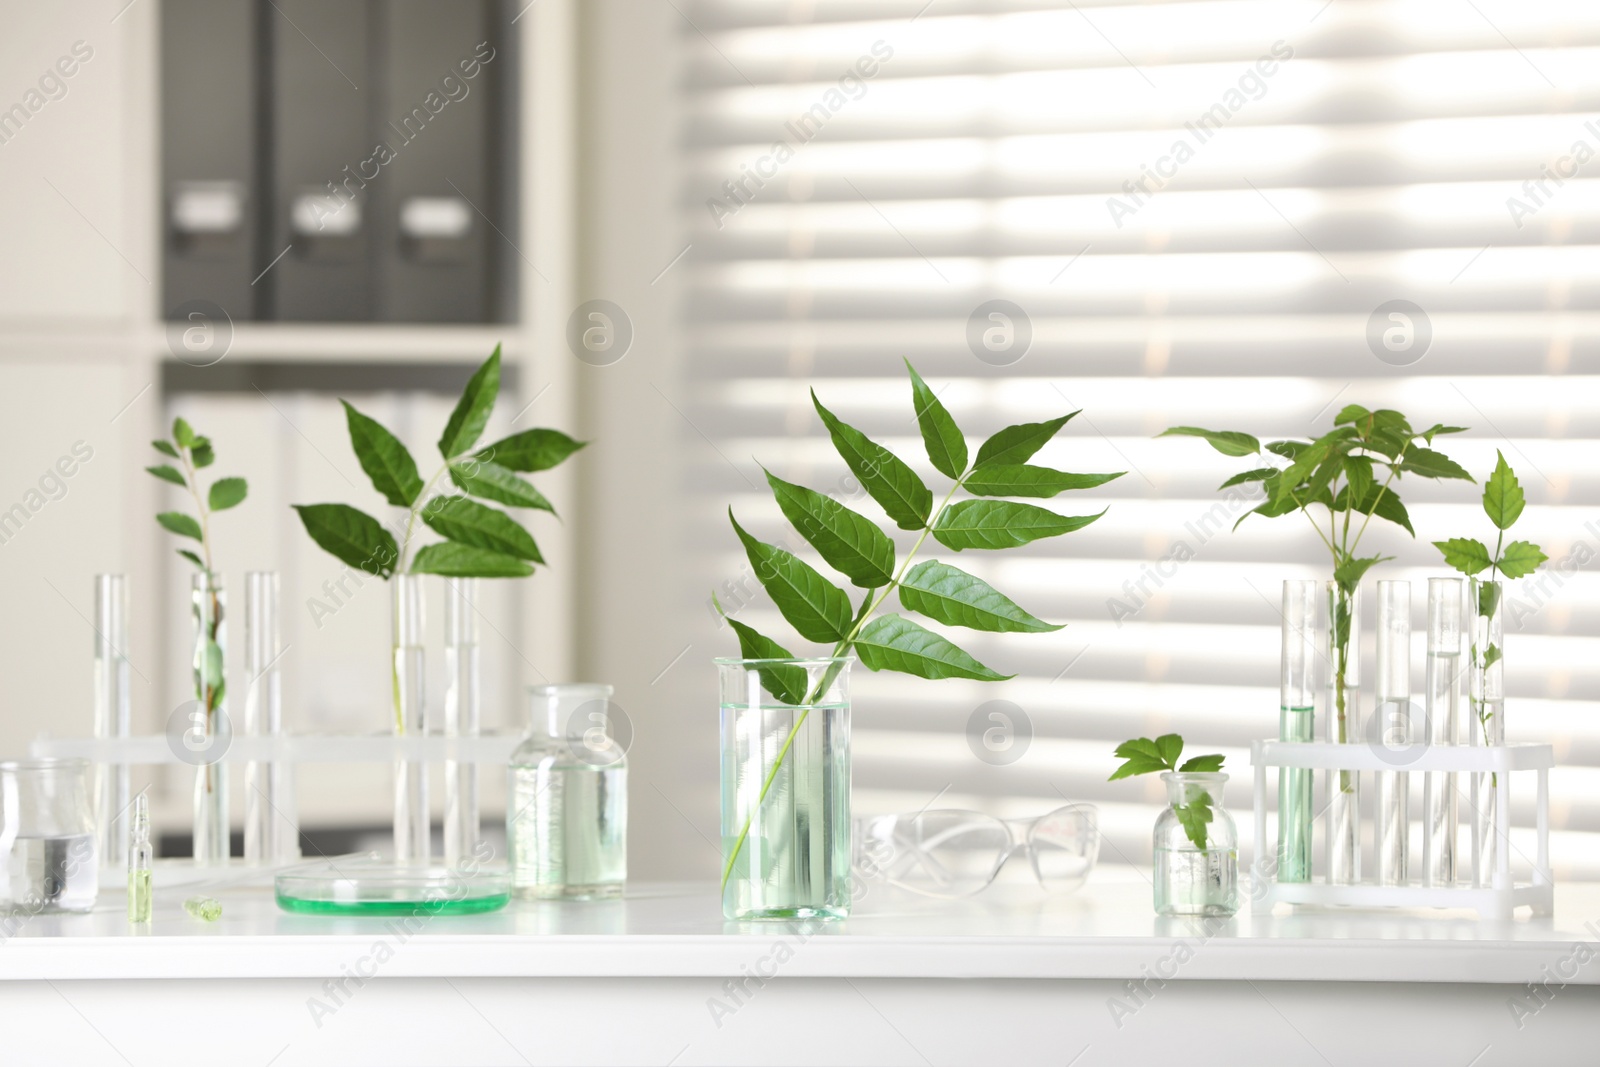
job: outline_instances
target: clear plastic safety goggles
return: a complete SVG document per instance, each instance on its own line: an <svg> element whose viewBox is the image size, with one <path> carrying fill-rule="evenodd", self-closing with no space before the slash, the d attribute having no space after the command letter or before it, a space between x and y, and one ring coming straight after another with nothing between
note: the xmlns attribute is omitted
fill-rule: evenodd
<svg viewBox="0 0 1600 1067"><path fill-rule="evenodd" d="M855 870L860 877L928 896L954 899L976 894L992 884L1007 861L1019 853L1026 854L1039 885L1052 894L1072 892L1084 884L1097 861L1099 842L1096 808L1091 804L1073 803L1034 818L1004 820L978 811L948 809L862 818L855 825Z"/></svg>

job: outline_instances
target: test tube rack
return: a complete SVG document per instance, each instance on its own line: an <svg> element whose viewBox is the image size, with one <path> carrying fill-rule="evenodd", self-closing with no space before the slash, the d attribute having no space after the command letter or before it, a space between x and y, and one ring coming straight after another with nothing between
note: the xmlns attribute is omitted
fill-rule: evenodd
<svg viewBox="0 0 1600 1067"><path fill-rule="evenodd" d="M1517 907L1528 906L1536 916L1553 914L1553 883L1549 855L1549 772L1555 763L1551 744L1515 744L1488 746L1414 744L1391 746L1271 741L1253 741L1250 760L1254 770L1254 848L1252 913L1269 914L1277 903L1296 905L1342 905L1366 908L1471 909L1482 919L1511 920ZM1531 859L1531 883L1514 883L1511 868L1510 820L1510 788L1495 789L1494 832L1501 846L1495 849L1495 869L1488 884L1481 884L1471 873L1479 870L1478 844L1474 834L1468 875L1452 885L1426 886L1416 880L1404 885L1330 884L1314 868L1311 881L1282 883L1275 878L1276 837L1268 837L1268 768L1321 770L1331 777L1333 771L1484 774L1513 774L1530 771L1536 774L1536 854Z"/></svg>

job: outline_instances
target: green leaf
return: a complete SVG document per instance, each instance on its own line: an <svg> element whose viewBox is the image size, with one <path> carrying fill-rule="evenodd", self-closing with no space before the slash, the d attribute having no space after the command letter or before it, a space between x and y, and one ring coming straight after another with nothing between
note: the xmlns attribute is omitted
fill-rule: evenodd
<svg viewBox="0 0 1600 1067"><path fill-rule="evenodd" d="M172 458L180 458L180 454L176 448L166 440L156 439L151 442L152 446L163 454Z"/></svg>
<svg viewBox="0 0 1600 1067"><path fill-rule="evenodd" d="M513 507L536 508L554 513L554 508L546 498L529 483L499 464L473 459L466 462L451 464L449 470L452 483L469 494Z"/></svg>
<svg viewBox="0 0 1600 1067"><path fill-rule="evenodd" d="M1415 533L1407 511L1399 497L1392 487L1386 490L1380 486L1368 484L1365 500L1355 510L1361 514L1370 514L1400 526L1414 537ZM1333 503L1332 511L1348 510L1351 487L1347 486Z"/></svg>
<svg viewBox="0 0 1600 1067"><path fill-rule="evenodd" d="M157 515L156 519L161 526L175 534L188 537L198 541L203 541L203 535L202 530L197 520L191 516L181 512L164 512Z"/></svg>
<svg viewBox="0 0 1600 1067"><path fill-rule="evenodd" d="M182 487L187 487L187 483L183 475L172 466L164 464L145 468L151 474L163 480Z"/></svg>
<svg viewBox="0 0 1600 1067"><path fill-rule="evenodd" d="M1496 645L1490 644L1485 651L1482 666L1485 669L1492 666L1502 658L1502 650Z"/></svg>
<svg viewBox="0 0 1600 1067"><path fill-rule="evenodd" d="M782 513L829 565L848 577L855 586L871 589L883 587L892 581L895 557L894 543L876 524L830 497L779 478L767 471L766 476Z"/></svg>
<svg viewBox="0 0 1600 1067"><path fill-rule="evenodd" d="M216 480L211 486L208 495L208 506L213 512L225 510L236 506L246 499L248 489L246 480L238 477L229 477Z"/></svg>
<svg viewBox="0 0 1600 1067"><path fill-rule="evenodd" d="M1221 771L1225 758L1222 754L1209 754L1191 758L1183 763L1178 769L1180 773L1216 773Z"/></svg>
<svg viewBox="0 0 1600 1067"><path fill-rule="evenodd" d="M450 540L536 563L545 563L534 540L520 524L504 513L463 496L439 496L428 502L420 513L425 524Z"/></svg>
<svg viewBox="0 0 1600 1067"><path fill-rule="evenodd" d="M1467 432L1469 428L1449 426L1442 424L1435 424L1433 427L1419 435L1426 441L1431 444L1433 437L1443 434L1454 434Z"/></svg>
<svg viewBox="0 0 1600 1067"><path fill-rule="evenodd" d="M1188 804L1174 805L1173 809L1190 841L1199 849L1205 850L1207 842L1207 825L1213 820L1212 801L1208 793L1201 792Z"/></svg>
<svg viewBox="0 0 1600 1067"><path fill-rule="evenodd" d="M207 688L215 689L225 682L225 669L223 652L220 646L216 641L208 639L205 642L205 651L203 661L203 681ZM217 706L214 701L212 706Z"/></svg>
<svg viewBox="0 0 1600 1067"><path fill-rule="evenodd" d="M959 479L967 467L968 451L964 437L953 418L908 361L904 360L912 383L914 406L919 426L930 461L937 470L949 477Z"/></svg>
<svg viewBox="0 0 1600 1067"><path fill-rule="evenodd" d="M1166 764L1159 748L1153 740L1141 737L1124 742L1118 746L1113 754L1120 758L1132 758L1136 755L1143 755L1166 768Z"/></svg>
<svg viewBox="0 0 1600 1067"><path fill-rule="evenodd" d="M346 401L341 400L345 410L352 445L362 468L378 491L390 504L400 507L411 507L423 489L423 483L413 458L402 442L375 420L363 414Z"/></svg>
<svg viewBox="0 0 1600 1067"><path fill-rule="evenodd" d="M192 462L197 469L203 469L209 467L215 461L215 455L212 447L207 439L198 439L190 453Z"/></svg>
<svg viewBox="0 0 1600 1067"><path fill-rule="evenodd" d="M1310 443L1296 454L1290 465L1282 471L1278 482L1276 499L1280 501L1297 497L1304 503L1309 495L1301 491L1309 476L1318 469L1340 438L1336 435L1351 433L1346 429L1335 431Z"/></svg>
<svg viewBox="0 0 1600 1067"><path fill-rule="evenodd" d="M1366 502L1375 483L1374 464L1370 457L1352 455L1345 458L1344 470L1350 499L1359 502ZM1363 509L1363 513L1369 513L1371 509Z"/></svg>
<svg viewBox="0 0 1600 1067"><path fill-rule="evenodd" d="M1478 597L1478 614L1485 617L1493 616L1499 606L1503 587L1498 581L1490 580L1480 580L1477 585Z"/></svg>
<svg viewBox="0 0 1600 1067"><path fill-rule="evenodd" d="M1498 450L1496 467L1486 483L1483 495L1483 506L1490 520L1501 530L1506 530L1520 517L1525 504L1523 492L1514 473L1505 461L1503 455Z"/></svg>
<svg viewBox="0 0 1600 1067"><path fill-rule="evenodd" d="M1293 440L1285 440L1268 443L1264 450L1292 460L1309 446L1308 442Z"/></svg>
<svg viewBox="0 0 1600 1067"><path fill-rule="evenodd" d="M805 700L808 675L804 668L795 665L774 663L756 668L764 689L783 705L800 706ZM733 629L738 638L741 658L763 660L782 660L795 658L789 651L753 628L723 614L724 619Z"/></svg>
<svg viewBox="0 0 1600 1067"><path fill-rule="evenodd" d="M294 505L307 532L318 545L343 562L364 572L386 579L393 573L399 557L398 547L393 536L377 520L355 508L342 504L317 504L313 505Z"/></svg>
<svg viewBox="0 0 1600 1067"><path fill-rule="evenodd" d="M1515 541L1506 545L1498 565L1499 572L1508 579L1517 579L1533 572L1549 558L1538 546L1526 541Z"/></svg>
<svg viewBox="0 0 1600 1067"><path fill-rule="evenodd" d="M1272 497L1273 490L1269 490L1269 500L1248 511L1235 522L1233 529L1237 529L1249 515L1258 514L1267 518L1271 518L1293 513L1299 510L1299 506L1293 499L1276 499Z"/></svg>
<svg viewBox="0 0 1600 1067"><path fill-rule="evenodd" d="M979 496L1002 496L1044 498L1052 497L1063 491L1097 487L1120 477L1126 472L1102 474L1082 474L1063 472L1040 466L1024 465L991 465L978 468L961 483L969 492Z"/></svg>
<svg viewBox="0 0 1600 1067"><path fill-rule="evenodd" d="M900 582L899 595L902 606L941 623L990 632L1046 632L1060 630L1064 624L1050 624L1033 616L977 577L938 561L925 561L911 569Z"/></svg>
<svg viewBox="0 0 1600 1067"><path fill-rule="evenodd" d="M1018 424L1004 428L985 441L979 448L974 467L1022 465L1037 452L1071 419L1079 412L1075 411L1059 418L1039 423Z"/></svg>
<svg viewBox="0 0 1600 1067"><path fill-rule="evenodd" d="M545 428L533 428L500 440L479 450L474 457L480 460L493 462L510 470L531 473L553 468L587 445L557 430Z"/></svg>
<svg viewBox="0 0 1600 1067"><path fill-rule="evenodd" d="M970 500L957 503L945 509L933 531L933 536L946 547L959 551L967 548L1004 549L1079 529L1098 519L1104 512L1086 516L1064 516L1032 505L992 500Z"/></svg>
<svg viewBox="0 0 1600 1067"><path fill-rule="evenodd" d="M410 573L429 573L451 577L506 578L524 577L533 574L534 568L530 563L499 552L451 541L425 546L418 551L410 567Z"/></svg>
<svg viewBox="0 0 1600 1067"><path fill-rule="evenodd" d="M177 549L177 554L193 563L198 568L203 571L207 569L198 555L191 551L186 549Z"/></svg>
<svg viewBox="0 0 1600 1067"><path fill-rule="evenodd" d="M1169 733L1153 740L1146 738L1137 738L1124 742L1117 747L1114 753L1116 757L1127 761L1112 774L1108 780L1112 781L1135 775L1173 770L1183 746L1181 736Z"/></svg>
<svg viewBox="0 0 1600 1067"><path fill-rule="evenodd" d="M197 439L191 426L183 418L175 418L172 429L174 440L179 448L191 448Z"/></svg>
<svg viewBox="0 0 1600 1067"><path fill-rule="evenodd" d="M1268 467L1253 469L1236 475L1228 479L1218 487L1219 491L1238 485L1252 482L1265 481L1278 473L1277 468Z"/></svg>
<svg viewBox="0 0 1600 1067"><path fill-rule="evenodd" d="M1386 556L1369 557L1348 559L1334 570L1334 581L1348 594L1353 595L1365 574L1374 566L1394 558Z"/></svg>
<svg viewBox="0 0 1600 1067"><path fill-rule="evenodd" d="M1144 774L1161 772L1167 770L1166 766L1159 758L1145 755L1126 756L1126 761L1109 776L1108 781L1114 781L1124 778ZM1122 753L1119 748L1118 755Z"/></svg>
<svg viewBox="0 0 1600 1067"><path fill-rule="evenodd" d="M1257 438L1244 433L1233 431L1215 431L1186 426L1169 428L1156 436L1190 436L1199 437L1207 441L1219 452L1225 455L1239 457L1259 453L1262 448Z"/></svg>
<svg viewBox="0 0 1600 1067"><path fill-rule="evenodd" d="M755 539L739 525L729 508L729 518L744 547L757 578L783 615L804 639L819 642L840 641L852 627L853 615L847 594L798 557L782 549Z"/></svg>
<svg viewBox="0 0 1600 1067"><path fill-rule="evenodd" d="M1471 475L1457 463L1441 453L1425 447L1415 446L1407 449L1399 466L1400 471L1434 479L1454 479L1474 481Z"/></svg>
<svg viewBox="0 0 1600 1067"><path fill-rule="evenodd" d="M893 453L872 441L858 430L841 421L823 406L813 390L811 395L815 407L828 430L835 447L851 471L896 524L903 529L920 529L926 525L932 508L932 494L918 476Z"/></svg>
<svg viewBox="0 0 1600 1067"><path fill-rule="evenodd" d="M1359 404L1349 404L1340 410L1334 420L1335 425L1352 425L1371 416L1372 412Z"/></svg>
<svg viewBox="0 0 1600 1067"><path fill-rule="evenodd" d="M1469 576L1476 575L1493 564L1488 548L1476 539L1453 538L1445 541L1432 542L1443 553L1446 564Z"/></svg>
<svg viewBox="0 0 1600 1067"><path fill-rule="evenodd" d="M469 380L457 405L450 416L438 446L441 454L447 461L460 456L474 445L483 432L498 395L500 380L501 347L497 345L494 351Z"/></svg>
<svg viewBox="0 0 1600 1067"><path fill-rule="evenodd" d="M897 614L892 613L878 617L864 627L853 643L863 665L872 671L891 670L928 679L961 678L985 681L1001 681L1013 676L999 675L943 637Z"/></svg>

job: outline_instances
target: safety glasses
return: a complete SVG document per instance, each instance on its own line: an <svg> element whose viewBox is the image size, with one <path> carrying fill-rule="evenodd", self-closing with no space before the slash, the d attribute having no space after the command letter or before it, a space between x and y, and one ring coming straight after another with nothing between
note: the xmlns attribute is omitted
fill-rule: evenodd
<svg viewBox="0 0 1600 1067"><path fill-rule="evenodd" d="M1089 804L1069 804L1036 818L1004 820L976 811L950 809L863 818L856 823L855 871L863 878L932 897L957 898L974 895L992 884L1007 861L1017 853L1026 853L1039 884L1049 893L1068 893L1084 885L1097 859L1099 842L1096 808Z"/></svg>

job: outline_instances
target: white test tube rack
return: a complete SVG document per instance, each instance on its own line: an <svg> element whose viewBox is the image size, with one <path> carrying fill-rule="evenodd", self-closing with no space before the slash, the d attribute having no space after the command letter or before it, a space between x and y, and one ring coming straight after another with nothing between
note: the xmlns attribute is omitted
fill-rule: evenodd
<svg viewBox="0 0 1600 1067"><path fill-rule="evenodd" d="M1269 913L1277 903L1385 908L1472 909L1483 919L1510 920L1518 907L1529 906L1535 915L1551 915L1553 910L1553 883L1549 855L1549 770L1555 764L1550 744L1513 744L1497 746L1437 745L1417 744L1376 749L1363 744L1311 742L1254 741L1250 758L1254 771L1254 877L1252 913ZM1475 872L1448 886L1424 886L1414 878L1407 884L1384 886L1369 882L1347 885L1329 884L1314 855L1311 881L1281 884L1275 878L1276 837L1268 837L1268 767L1331 771L1380 772L1535 773L1537 777L1536 808L1536 854L1532 859L1532 882L1512 882L1510 788L1496 789L1495 834L1503 846L1496 850L1496 867L1489 885L1477 882ZM1473 838L1469 873L1480 869L1476 834Z"/></svg>

